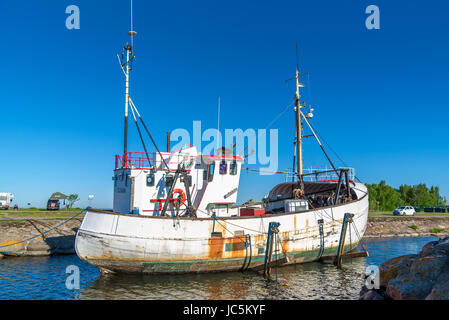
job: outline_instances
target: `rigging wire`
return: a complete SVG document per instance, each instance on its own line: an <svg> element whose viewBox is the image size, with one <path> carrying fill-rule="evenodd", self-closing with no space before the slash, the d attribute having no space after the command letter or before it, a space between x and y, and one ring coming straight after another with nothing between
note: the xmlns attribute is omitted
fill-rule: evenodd
<svg viewBox="0 0 449 320"><path fill-rule="evenodd" d="M140 120L144 127L152 142L154 146L159 154L167 169L169 169L169 167L166 162L158 148L157 145L154 140L145 123L139 113L131 98L129 98L130 103L134 108Z"/></svg>
<svg viewBox="0 0 449 320"><path fill-rule="evenodd" d="M144 141L138 124L137 120L135 116L134 107L133 109L133 104L129 104L131 105L131 109L135 124L139 134L141 142L142 142L143 148L144 148L146 157L148 161L150 167L152 165L148 155L148 152Z"/></svg>
<svg viewBox="0 0 449 320"><path fill-rule="evenodd" d="M334 154L341 162L345 167L349 167L345 162L331 146L321 134L315 128L311 122L309 122L309 123L312 128L317 134L320 138ZM361 183L362 181L355 175L354 177L357 181Z"/></svg>
<svg viewBox="0 0 449 320"><path fill-rule="evenodd" d="M284 109L265 127L265 130L267 130L277 121L281 118L284 113L288 111L288 110L292 105L294 101L295 98L293 97L288 103ZM248 145L244 148L243 153L247 152L249 146Z"/></svg>
<svg viewBox="0 0 449 320"><path fill-rule="evenodd" d="M294 98L292 98L289 102L287 106L266 126L265 130L269 129L286 111L288 111L294 101Z"/></svg>

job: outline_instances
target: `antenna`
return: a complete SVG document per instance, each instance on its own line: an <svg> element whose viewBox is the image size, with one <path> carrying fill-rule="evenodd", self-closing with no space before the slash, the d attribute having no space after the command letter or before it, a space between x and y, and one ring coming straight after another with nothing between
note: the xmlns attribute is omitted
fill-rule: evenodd
<svg viewBox="0 0 449 320"><path fill-rule="evenodd" d="M296 42L296 51L297 65L297 72L299 72L299 61L298 46L298 42Z"/></svg>
<svg viewBox="0 0 449 320"><path fill-rule="evenodd" d="M129 93L129 79L130 71L132 71L132 63L134 58L133 51L133 37L138 33L133 30L132 2L132 0L130 0L130 13L131 30L127 33L131 38L131 45L125 44L124 48L126 51L126 63L121 62L121 68L125 75L125 106L124 129L124 146L123 159L124 167L127 167L127 144L128 136L127 138L128 124L128 110L130 102ZM126 65L126 68L123 66Z"/></svg>
<svg viewBox="0 0 449 320"><path fill-rule="evenodd" d="M218 96L218 108L217 125L217 152L218 154L219 142L219 137L220 133L219 129L220 119L220 96Z"/></svg>
<svg viewBox="0 0 449 320"><path fill-rule="evenodd" d="M133 29L133 7L132 0L130 0L130 32L129 30L128 34L131 38L131 47L133 47L133 37L138 34Z"/></svg>

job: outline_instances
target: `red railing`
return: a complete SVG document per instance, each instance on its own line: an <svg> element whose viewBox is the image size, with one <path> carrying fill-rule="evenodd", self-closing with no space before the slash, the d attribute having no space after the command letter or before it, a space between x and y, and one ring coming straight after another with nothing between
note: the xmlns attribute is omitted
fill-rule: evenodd
<svg viewBox="0 0 449 320"><path fill-rule="evenodd" d="M223 159L244 161L243 157L237 156L207 155L192 156L192 155L176 153L168 153L164 152L160 154L164 157L163 161L158 153L133 152L129 152L124 155L115 155L115 169L123 168L123 167L139 169L152 169L155 167L159 170L176 170L179 164L186 164L187 167L191 167L196 158L200 157L203 159L214 159L212 160Z"/></svg>
<svg viewBox="0 0 449 320"><path fill-rule="evenodd" d="M184 164L193 162L196 157L194 156L183 154L175 154L161 153L164 158L163 161L158 153L133 152L129 152L124 155L126 156L116 155L115 158L115 169L123 168L124 167L138 169L152 169L155 167L159 170L176 170L179 164L185 163Z"/></svg>

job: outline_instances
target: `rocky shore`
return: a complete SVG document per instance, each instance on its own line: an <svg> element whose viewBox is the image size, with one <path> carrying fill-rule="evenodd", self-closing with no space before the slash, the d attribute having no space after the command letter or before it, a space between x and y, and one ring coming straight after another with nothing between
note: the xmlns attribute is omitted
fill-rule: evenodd
<svg viewBox="0 0 449 320"><path fill-rule="evenodd" d="M18 221L11 220L9 221L0 221L0 259L6 256L39 256L59 254L71 254L75 253L74 246L75 236L78 228L81 222L81 218L76 218L58 226L64 220L43 220L29 219ZM28 241L22 241L34 237L36 237ZM47 233L52 227L54 229Z"/></svg>
<svg viewBox="0 0 449 320"><path fill-rule="evenodd" d="M427 243L418 254L401 256L387 261L382 264L379 269L379 288L370 290L365 286L361 289L360 296L360 300L445 300L449 299L449 236Z"/></svg>
<svg viewBox="0 0 449 320"><path fill-rule="evenodd" d="M363 238L400 237L419 236L444 236L449 234L449 218L425 218L403 217L386 217L376 218L370 217L368 221L367 228Z"/></svg>

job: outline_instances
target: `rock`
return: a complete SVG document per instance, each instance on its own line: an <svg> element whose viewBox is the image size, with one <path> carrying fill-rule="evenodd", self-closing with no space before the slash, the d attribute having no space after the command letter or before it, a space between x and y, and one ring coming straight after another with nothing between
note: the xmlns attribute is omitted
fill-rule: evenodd
<svg viewBox="0 0 449 320"><path fill-rule="evenodd" d="M371 289L369 289L365 286L367 285L363 285L361 290L359 294L360 298L361 297Z"/></svg>
<svg viewBox="0 0 449 320"><path fill-rule="evenodd" d="M413 261L408 274L417 278L421 280L435 280L445 271L449 269L449 255L444 255L438 254L438 252L432 251L432 255L428 256L420 257Z"/></svg>
<svg viewBox="0 0 449 320"><path fill-rule="evenodd" d="M424 256L430 254L431 250L440 242L436 241L433 241L428 243L427 243L422 249L419 254Z"/></svg>
<svg viewBox="0 0 449 320"><path fill-rule="evenodd" d="M367 290L362 296L361 294L360 300L385 300L385 298L375 290Z"/></svg>
<svg viewBox="0 0 449 320"><path fill-rule="evenodd" d="M8 255L8 253L17 254L22 254L24 250L25 247L23 243L19 243L15 244L17 242L14 240L3 241L3 245L7 245L4 247L3 246L1 251L2 251L6 252L2 255Z"/></svg>
<svg viewBox="0 0 449 320"><path fill-rule="evenodd" d="M449 255L449 241L440 241L438 244L434 245L434 246L429 254L438 254Z"/></svg>
<svg viewBox="0 0 449 320"><path fill-rule="evenodd" d="M389 299L400 300L421 299L434 300L449 300L449 235L439 240L430 242L425 245L417 255L406 255L394 258L387 261L382 264L379 269L380 277L380 288L375 290L370 290L364 286L360 293L360 300L367 300Z"/></svg>
<svg viewBox="0 0 449 320"><path fill-rule="evenodd" d="M411 260L416 256L414 255L403 255L405 256L400 256L389 260L381 264L379 269L380 275L380 287L387 287L389 281L397 276L399 272L409 268L409 264Z"/></svg>
<svg viewBox="0 0 449 320"><path fill-rule="evenodd" d="M387 296L394 300L415 300L424 299L430 292L434 283L432 282L414 279L408 279L405 277L399 277L401 278L396 278L390 281L387 287L386 292Z"/></svg>
<svg viewBox="0 0 449 320"><path fill-rule="evenodd" d="M421 257L410 260L411 264L408 270L402 264L401 269L397 274L396 277L388 282L386 293L390 298L397 300L425 299L428 296L440 275L445 271L449 269L449 256L445 255L436 255Z"/></svg>
<svg viewBox="0 0 449 320"><path fill-rule="evenodd" d="M29 243L29 245L27 247L27 252L30 253L37 251L40 252L45 252L50 251L50 249L48 245L43 241L36 241Z"/></svg>
<svg viewBox="0 0 449 320"><path fill-rule="evenodd" d="M440 276L437 282L433 287L431 291L427 296L425 299L428 300L449 300L449 273L445 273L444 275Z"/></svg>

